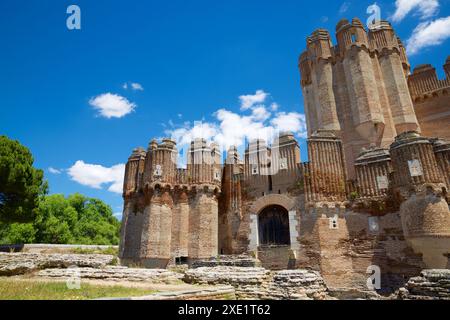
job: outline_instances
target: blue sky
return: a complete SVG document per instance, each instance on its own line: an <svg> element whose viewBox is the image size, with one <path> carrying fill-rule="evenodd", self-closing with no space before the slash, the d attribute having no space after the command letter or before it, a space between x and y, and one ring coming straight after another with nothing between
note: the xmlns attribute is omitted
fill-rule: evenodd
<svg viewBox="0 0 450 320"><path fill-rule="evenodd" d="M252 133L256 129L294 127L301 144L303 160L307 160L304 133L303 105L297 61L299 55L305 48L305 38L319 27L328 29L333 35L336 23L342 18L360 17L363 22L369 17L365 10L374 1L286 1L264 0L190 1L34 0L24 1L2 0L0 4L0 90L2 101L0 108L0 133L20 141L33 151L36 166L45 170L51 192L68 194L78 192L105 200L117 212L121 212L120 177L125 163L133 148L140 146L146 147L151 138L172 134L181 139L190 137L198 129L208 136L222 135L221 139L238 138L242 132ZM392 16L397 33L410 47L412 67L422 63L432 63L443 77L442 66L450 51L450 0L377 1L383 20ZM67 30L67 6L77 4L81 10L81 30ZM193 121L202 121L200 128Z"/></svg>

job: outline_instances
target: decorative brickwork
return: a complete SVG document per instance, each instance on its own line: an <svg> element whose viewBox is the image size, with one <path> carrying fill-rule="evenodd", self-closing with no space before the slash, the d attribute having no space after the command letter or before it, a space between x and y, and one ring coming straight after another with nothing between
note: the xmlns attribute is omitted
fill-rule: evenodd
<svg viewBox="0 0 450 320"><path fill-rule="evenodd" d="M153 139L147 150L135 149L126 166L124 189L124 211L121 234L120 257L124 264L139 264L149 267L165 267L177 263L182 264L221 263L221 255L249 255L267 269L308 269L320 272L329 288L338 293L345 287L363 291L367 289L368 270L380 268L384 292L392 292L405 285L406 279L417 275L425 268L447 268L450 251L450 213L448 204L450 181L450 142L434 136L448 135L450 126L449 118L439 117L439 128L431 128L423 116L415 117L424 92L445 96L445 81L436 80L434 71L427 66L418 67L406 82L410 67L403 45L387 21L367 32L357 18L351 22L344 20L338 24L336 34L338 45L332 47L329 32L317 29L307 41L307 49L299 58L308 128L308 162L301 163L299 145L292 133L283 133L274 141L255 140L249 143L241 159L236 147L231 147L223 165L218 147L203 140L193 141L187 154L187 169L177 168L177 149L174 141L165 138L160 144ZM444 67L448 78L450 58ZM426 135L419 131L422 124Z"/></svg>

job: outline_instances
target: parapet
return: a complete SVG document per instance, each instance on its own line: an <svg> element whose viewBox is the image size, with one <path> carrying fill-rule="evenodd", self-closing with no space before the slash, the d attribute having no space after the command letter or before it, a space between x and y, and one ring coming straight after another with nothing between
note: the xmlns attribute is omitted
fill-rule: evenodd
<svg viewBox="0 0 450 320"><path fill-rule="evenodd" d="M444 69L447 75L447 79L439 79L437 75L436 70L433 66L429 64L425 64L419 65L415 68L413 72L408 78L408 84L412 98L415 100L425 97L428 95L438 91L450 88L450 57L448 57Z"/></svg>
<svg viewBox="0 0 450 320"><path fill-rule="evenodd" d="M355 46L360 47L364 47L370 49L368 40L368 36L363 24L358 18L354 18L351 23L347 20L341 20L336 29L336 36L340 54L342 56L344 56L346 51L350 49Z"/></svg>

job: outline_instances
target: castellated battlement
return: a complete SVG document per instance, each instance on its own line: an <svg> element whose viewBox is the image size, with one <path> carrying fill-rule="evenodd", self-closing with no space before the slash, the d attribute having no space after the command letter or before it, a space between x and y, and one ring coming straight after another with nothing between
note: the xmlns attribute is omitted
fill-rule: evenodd
<svg viewBox="0 0 450 320"><path fill-rule="evenodd" d="M439 79L435 68L429 64L425 64L417 66L408 78L409 89L414 103L415 112L422 129L422 133L427 136L437 137L450 140L450 131L448 128L450 121L450 55L443 66L446 76L444 79Z"/></svg>
<svg viewBox="0 0 450 320"><path fill-rule="evenodd" d="M320 28L307 38L306 47L299 60L308 133L307 145L308 162L301 161L299 144L292 133L283 133L270 141L259 139L249 142L242 157L235 146L230 148L223 164L220 148L201 139L193 141L186 150L186 168L177 168L178 145L170 139L152 140L147 150L140 148L134 150L126 165L124 185L124 209L121 232L120 257L122 263L158 268L181 264L224 263L216 256L249 254L258 259L264 267L272 270L301 268L320 271L328 286L344 288L366 287L368 267L376 265L382 270L384 287L398 289L404 279L418 275L424 268L446 268L450 252L450 212L449 208L450 164L449 96L445 94L447 89L434 90L439 84L432 66L419 66L409 78L409 65L403 45L388 22L382 22L370 30L366 30L359 19L341 20L336 29L337 45L333 46L329 32ZM421 98L412 100L408 84L421 92ZM448 59L444 68L448 77L450 63Z"/></svg>
<svg viewBox="0 0 450 320"><path fill-rule="evenodd" d="M337 24L336 31L337 44L333 46L328 30L319 29L307 38L305 51L299 57L299 67L309 136L319 130L332 130L343 141L348 173L353 179L356 175L354 164L362 149L372 146L387 148L394 140L395 136L407 131L421 131L416 117L406 78L409 73L410 67L403 44L397 36L389 22L382 21L368 31L358 18L351 21L344 19Z"/></svg>
<svg viewBox="0 0 450 320"><path fill-rule="evenodd" d="M436 70L432 65L428 64L420 65L415 68L413 72L408 78L408 82L412 98L416 101L424 100L438 94L449 95L450 93L450 56L449 56L444 66L444 70L446 74L446 79L439 79L437 75Z"/></svg>

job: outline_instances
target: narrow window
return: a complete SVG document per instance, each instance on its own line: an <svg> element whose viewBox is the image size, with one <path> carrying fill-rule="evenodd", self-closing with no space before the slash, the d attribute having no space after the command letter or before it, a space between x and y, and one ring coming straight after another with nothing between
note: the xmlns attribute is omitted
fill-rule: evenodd
<svg viewBox="0 0 450 320"><path fill-rule="evenodd" d="M338 221L338 216L337 214L333 216L334 217L329 218L329 228L333 230L335 230L339 228Z"/></svg>
<svg viewBox="0 0 450 320"><path fill-rule="evenodd" d="M351 37L352 43L355 43L357 41L357 37L356 34L352 34Z"/></svg>

